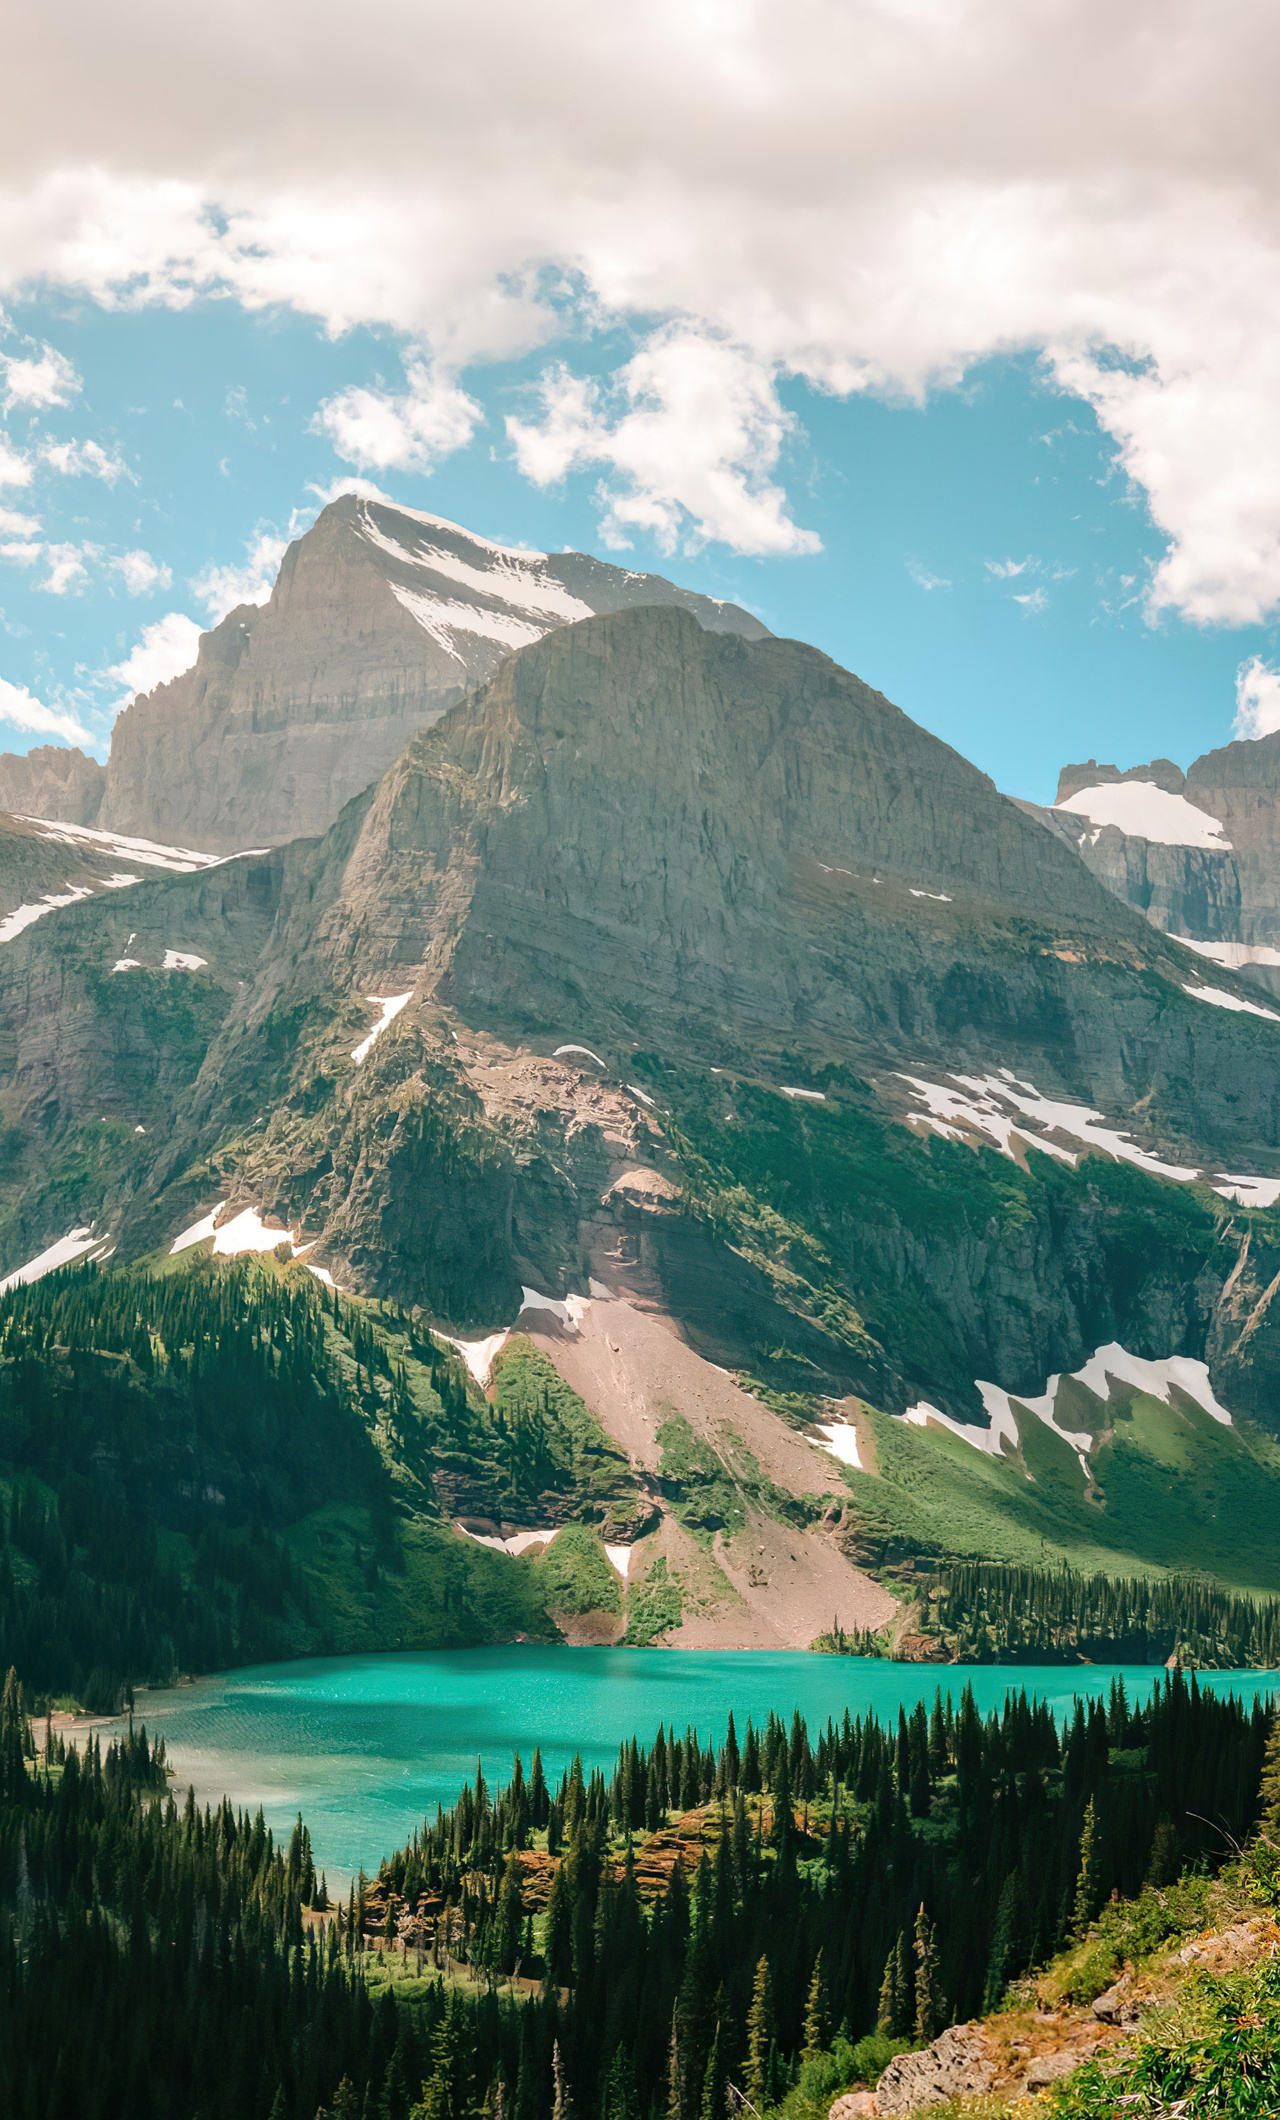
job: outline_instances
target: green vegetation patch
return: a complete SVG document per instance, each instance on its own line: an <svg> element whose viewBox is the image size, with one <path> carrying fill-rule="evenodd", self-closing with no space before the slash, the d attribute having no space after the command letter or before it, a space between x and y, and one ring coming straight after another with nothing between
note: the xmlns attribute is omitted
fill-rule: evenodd
<svg viewBox="0 0 1280 2120"><path fill-rule="evenodd" d="M563 1527L535 1564L538 1590L548 1610L558 1615L577 1616L593 1611L620 1613L623 1601L620 1582L596 1533L582 1524Z"/></svg>
<svg viewBox="0 0 1280 2120"><path fill-rule="evenodd" d="M573 1496L576 1514L602 1522L606 1536L632 1527L641 1504L627 1457L609 1439L599 1419L525 1335L513 1334L501 1349L494 1366L494 1396L491 1418L497 1432L496 1454L512 1501L528 1507L550 1496Z"/></svg>
<svg viewBox="0 0 1280 2120"><path fill-rule="evenodd" d="M653 1645L663 1635L679 1626L683 1616L682 1583L678 1573L669 1570L665 1556L659 1555L642 1580L629 1590L626 1607L628 1623L623 1645L645 1647Z"/></svg>

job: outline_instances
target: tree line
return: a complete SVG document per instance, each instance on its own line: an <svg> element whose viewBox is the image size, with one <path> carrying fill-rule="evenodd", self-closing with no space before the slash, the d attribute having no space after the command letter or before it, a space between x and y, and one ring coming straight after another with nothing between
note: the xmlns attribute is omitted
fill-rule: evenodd
<svg viewBox="0 0 1280 2120"><path fill-rule="evenodd" d="M922 1624L957 1661L1165 1663L1172 1657L1203 1669L1280 1668L1280 1598L1237 1594L1193 1576L1152 1577L1085 1574L1066 1565L1050 1568L972 1562L941 1569L923 1592Z"/></svg>

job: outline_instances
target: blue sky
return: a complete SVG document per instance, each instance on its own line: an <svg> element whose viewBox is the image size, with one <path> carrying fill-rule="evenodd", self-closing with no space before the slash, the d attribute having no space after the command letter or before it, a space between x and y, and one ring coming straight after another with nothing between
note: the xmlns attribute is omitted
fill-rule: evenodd
<svg viewBox="0 0 1280 2120"><path fill-rule="evenodd" d="M1170 612L1148 621L1141 592L1165 545L1089 409L1052 386L1034 358L989 360L920 407L830 396L794 381L780 396L795 420L781 467L796 523L821 538L820 552L748 557L688 531L673 553L637 527L628 561L747 604L777 632L814 642L973 759L1010 792L1048 801L1060 763L1092 755L1128 764L1159 753L1181 761L1230 737L1239 664L1275 653L1273 627L1199 627ZM41 521L39 540L8 535L0 573L0 676L79 720L104 752L113 708L127 686L105 674L126 661L147 628L173 611L210 623L209 574L229 569L251 595L254 550L306 527L325 493L352 471L315 423L317 407L341 391L399 377L396 346L366 329L332 342L305 318L247 315L235 302L210 300L183 311L116 313L34 300L9 309L3 351L26 360L53 346L83 382L64 406L11 408L7 428L19 447L41 436L95 441L111 466L111 478L38 464L29 486L7 493L10 507ZM520 475L503 419L522 416L555 348L460 379L486 413L471 442L429 472L381 471L383 490L507 542L602 551L598 470L573 470L547 489ZM45 557L23 558L32 542L77 549L84 570L57 594L42 586L57 572ZM614 334L572 345L575 373L608 376L621 350ZM114 559L140 551L169 573L131 593ZM4 746L23 751L42 734L5 728Z"/></svg>
<svg viewBox="0 0 1280 2120"><path fill-rule="evenodd" d="M802 14L739 0L639 0L624 18L574 0L529 9L489 0L464 16L436 1L372 0L359 38L336 0L274 15L228 0L214 23L134 0L109 24L81 0L56 18L24 12L11 56L23 88L1 142L0 748L76 737L104 753L118 702L189 659L196 626L268 588L282 544L347 477L511 543L596 550L749 604L777 631L815 642L981 765L1008 791L1047 801L1065 759L1175 757L1280 727L1280 301L1266 11L1229 0L1211 24L1186 0L1106 16L1108 66L1096 66L1101 0L1017 12L990 0L816 0ZM146 82L147 124L118 123Z"/></svg>

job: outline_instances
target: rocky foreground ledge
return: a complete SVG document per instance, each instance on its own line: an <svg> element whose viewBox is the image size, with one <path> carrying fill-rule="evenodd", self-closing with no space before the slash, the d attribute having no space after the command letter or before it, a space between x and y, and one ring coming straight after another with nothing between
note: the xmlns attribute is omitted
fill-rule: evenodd
<svg viewBox="0 0 1280 2120"><path fill-rule="evenodd" d="M1089 2059L1117 2063L1161 2011L1171 2005L1188 1976L1201 1972L1218 1979L1248 1971L1280 1953L1280 1932L1273 1914L1250 1915L1207 1930L1139 1969L1128 1965L1117 1980L1088 2004L1044 2007L1044 1994L1031 1994L985 2019L949 2027L927 2047L894 2057L873 2089L848 2091L831 2104L827 2120L881 2120L881 2116L910 2116L947 2104L994 2097L1014 2103L1066 2080Z"/></svg>

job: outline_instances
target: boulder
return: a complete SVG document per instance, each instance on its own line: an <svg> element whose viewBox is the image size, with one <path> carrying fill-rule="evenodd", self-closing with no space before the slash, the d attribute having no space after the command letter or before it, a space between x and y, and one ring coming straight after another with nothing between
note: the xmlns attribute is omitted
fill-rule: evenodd
<svg viewBox="0 0 1280 2120"><path fill-rule="evenodd" d="M985 2033L978 2024L949 2027L927 2049L898 2056L888 2066L877 2084L875 2112L879 2115L909 2114L955 2097L978 2095L989 2090L997 2072Z"/></svg>

